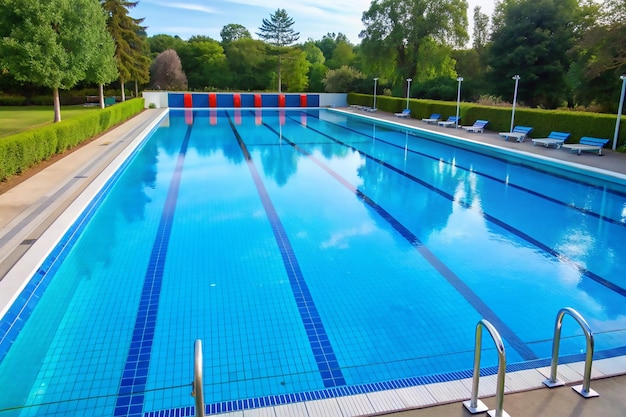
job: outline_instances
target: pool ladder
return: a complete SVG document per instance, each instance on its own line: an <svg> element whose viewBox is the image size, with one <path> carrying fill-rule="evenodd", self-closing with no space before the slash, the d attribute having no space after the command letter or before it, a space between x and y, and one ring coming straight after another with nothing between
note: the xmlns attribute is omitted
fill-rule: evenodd
<svg viewBox="0 0 626 417"><path fill-rule="evenodd" d="M471 399L462 403L471 414L486 412L492 417L510 417L503 409L506 362L505 349L501 337L493 325L488 321L484 319L479 321L476 327L476 334L472 390ZM565 385L562 381L557 380L557 371L562 322L565 315L571 315L579 324L583 330L586 338L586 351L584 377L581 385L572 386L573 390L586 398L598 397L598 393L590 389L590 383L594 343L593 335L588 324L578 312L569 306L560 310L557 315L554 333L551 366L551 377L542 382L550 388ZM498 353L498 367L496 389L496 406L494 410L490 410L482 401L478 400L478 392L480 373L480 366L482 335L483 327L488 330L496 346Z"/></svg>
<svg viewBox="0 0 626 417"><path fill-rule="evenodd" d="M203 369L202 346L202 340L196 339L194 347L194 377L192 383L192 391L191 395L195 398L195 417L205 417L205 407L203 391Z"/></svg>

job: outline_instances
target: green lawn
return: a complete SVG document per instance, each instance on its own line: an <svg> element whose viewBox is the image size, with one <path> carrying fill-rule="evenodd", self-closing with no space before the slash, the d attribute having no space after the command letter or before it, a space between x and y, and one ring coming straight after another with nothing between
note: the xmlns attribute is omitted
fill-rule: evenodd
<svg viewBox="0 0 626 417"><path fill-rule="evenodd" d="M5 136L35 127L52 123L54 117L53 106L0 106L0 137ZM75 106L61 106L61 119L63 120L71 118L81 114L87 111L97 111L100 107L85 107L81 105Z"/></svg>

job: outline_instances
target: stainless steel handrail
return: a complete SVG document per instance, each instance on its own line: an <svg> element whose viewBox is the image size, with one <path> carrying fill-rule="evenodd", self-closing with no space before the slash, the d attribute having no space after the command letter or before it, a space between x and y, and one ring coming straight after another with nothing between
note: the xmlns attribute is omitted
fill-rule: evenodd
<svg viewBox="0 0 626 417"><path fill-rule="evenodd" d="M510 416L503 410L503 403L506 367L506 358L505 349L501 338L495 327L488 321L483 319L478 322L476 329L476 334L473 377L472 392L470 400L462 402L466 409L472 414L485 412L489 409L482 401L478 400L478 393L480 373L480 365L482 338L482 327L487 328L495 344L498 351L498 366L496 396L496 406L494 410L489 410L489 415L497 417L506 417Z"/></svg>
<svg viewBox="0 0 626 417"><path fill-rule="evenodd" d="M205 407L203 391L203 369L202 346L202 340L196 339L194 347L194 378L192 384L192 391L191 395L195 398L195 417L205 417Z"/></svg>
<svg viewBox="0 0 626 417"><path fill-rule="evenodd" d="M560 310L557 315L554 334L553 343L550 378L543 381L544 385L550 387L563 386L564 382L557 380L557 374L558 358L562 323L564 316L567 314L573 317L582 328L586 338L586 354L583 381L581 385L572 386L573 389L585 398L598 397L598 393L590 389L591 372L594 348L594 341L593 334L587 322L577 311L569 307L567 307Z"/></svg>

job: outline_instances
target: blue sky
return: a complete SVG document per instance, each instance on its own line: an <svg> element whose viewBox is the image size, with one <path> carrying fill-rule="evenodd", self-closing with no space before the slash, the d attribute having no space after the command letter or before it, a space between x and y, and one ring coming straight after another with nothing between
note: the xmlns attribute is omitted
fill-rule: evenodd
<svg viewBox="0 0 626 417"><path fill-rule="evenodd" d="M149 36L160 34L177 35L185 40L196 34L208 36L221 42L220 31L226 25L232 23L244 25L255 39L263 18L267 18L279 8L285 9L290 17L294 19L294 30L300 33L300 43L308 39L319 40L326 34L330 32L345 34L352 43L356 44L360 42L358 35L363 28L361 21L362 13L370 8L371 0L293 0L289 2L274 0L188 0L178 1L156 0L140 0L137 6L129 12L131 16L137 18L145 18L143 25L148 27L147 32ZM468 0L468 17L471 21L473 6L480 5L484 13L491 15L496 0ZM470 21L469 35L472 32Z"/></svg>

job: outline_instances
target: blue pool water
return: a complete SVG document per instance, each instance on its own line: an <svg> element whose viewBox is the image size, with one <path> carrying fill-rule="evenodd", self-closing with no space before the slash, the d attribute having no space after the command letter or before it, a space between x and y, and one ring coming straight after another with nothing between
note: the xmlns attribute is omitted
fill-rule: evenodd
<svg viewBox="0 0 626 417"><path fill-rule="evenodd" d="M561 307L573 307L583 315L596 335L596 358L626 353L626 263L622 261L626 231L626 189L571 173L559 177L521 164L449 145L428 135L323 110L239 110L173 111L112 178L39 269L0 325L0 416L71 415L147 416L192 406L193 341L203 339L205 395L209 410L225 410L467 377L472 373L475 325L483 318L489 320L503 337L510 369L549 365L554 321ZM578 324L565 320L560 353L564 360L580 359L586 343ZM483 368L498 364L492 344L484 342Z"/></svg>

